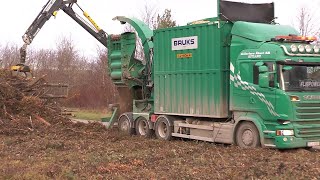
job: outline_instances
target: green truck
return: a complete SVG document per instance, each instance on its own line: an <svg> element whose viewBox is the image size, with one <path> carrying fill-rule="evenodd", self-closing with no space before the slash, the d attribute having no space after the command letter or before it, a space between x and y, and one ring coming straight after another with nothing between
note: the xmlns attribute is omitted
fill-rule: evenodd
<svg viewBox="0 0 320 180"><path fill-rule="evenodd" d="M200 20L192 22L185 26L162 29L152 31L142 22L134 18L118 17L114 18L124 23L129 23L134 27L144 49L145 59L141 61L134 57L137 53L136 33L125 33L120 36L109 36L109 69L110 75L118 87L129 87L133 96L132 111L124 113L119 117L118 125L121 130L130 134L135 133L142 136L149 137L154 133L158 139L169 140L175 137L238 145L246 148L263 146L282 149L319 146L320 136L320 57L319 46L313 43L317 40L312 37L301 37L294 28L274 23L273 18L273 4L261 4L257 5L221 1L220 11L219 17ZM254 9L260 8L267 9L265 13L260 12L247 18L232 14L236 8L244 8L244 6ZM229 7L233 5L229 12L221 6ZM236 18L245 18L232 20L232 16ZM119 94L124 97L129 94ZM252 20L252 16L257 19Z"/></svg>
<svg viewBox="0 0 320 180"><path fill-rule="evenodd" d="M260 147L272 147L282 149L320 146L320 49L314 37L302 37L294 28L274 23L274 3L260 4L249 4L218 0L218 17L210 18L192 22L185 26L161 29L153 31L148 26L138 19L120 16L113 18L123 24L128 23L134 28L136 32L127 32L120 35L107 35L79 5L76 0L49 0L23 36L25 44L21 50L21 67L25 67L24 62L26 48L33 40L45 23L61 9L108 49L108 73L119 91L120 97L120 107L114 107L114 112L108 124L109 127L117 120L118 126L121 131L146 137L151 137L154 133L158 139L169 140L175 137L230 144L236 144L243 148ZM73 9L74 5L82 11L85 18L81 18Z"/></svg>

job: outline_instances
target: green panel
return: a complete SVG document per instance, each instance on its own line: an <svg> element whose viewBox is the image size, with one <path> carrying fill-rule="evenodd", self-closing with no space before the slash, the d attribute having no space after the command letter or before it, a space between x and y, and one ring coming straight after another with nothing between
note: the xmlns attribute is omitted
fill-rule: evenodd
<svg viewBox="0 0 320 180"><path fill-rule="evenodd" d="M264 24L259 23L243 22L239 21L234 23L234 28L233 26L232 34L235 35L249 39L256 41L269 41L277 36L282 35L286 35L293 34L297 35L299 34L293 27L284 25L280 25Z"/></svg>
<svg viewBox="0 0 320 180"><path fill-rule="evenodd" d="M157 30L154 37L154 88L155 112L159 114L170 114L190 116L210 117L223 118L228 117L229 73L229 65L228 58L229 48L228 44L231 24L220 24L208 23L210 24L192 25L188 26ZM192 37L197 35L198 41L198 47L194 49L184 50L172 50L172 38ZM186 58L178 58L177 54L192 54L192 57Z"/></svg>

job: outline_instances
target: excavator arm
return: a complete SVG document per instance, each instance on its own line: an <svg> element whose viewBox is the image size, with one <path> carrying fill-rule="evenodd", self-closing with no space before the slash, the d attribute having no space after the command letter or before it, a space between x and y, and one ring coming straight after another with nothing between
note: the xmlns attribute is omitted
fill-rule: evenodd
<svg viewBox="0 0 320 180"><path fill-rule="evenodd" d="M62 10L94 37L107 48L107 33L99 27L91 17L77 4L77 0L49 0L45 5L22 37L25 44L20 48L20 63L15 66L12 66L11 69L15 71L26 72L30 72L30 68L28 66L24 65L25 63L27 51L27 46L31 44L34 39L41 29L45 24L52 16L56 17L58 10ZM86 20L76 13L73 9L74 4L75 6L76 4L83 13L83 16L88 20Z"/></svg>
<svg viewBox="0 0 320 180"><path fill-rule="evenodd" d="M23 41L28 45L30 45L31 44L33 40L44 25L52 16L56 16L57 11L62 7L64 1L62 0L49 0L45 5L38 15L29 27L23 36Z"/></svg>
<svg viewBox="0 0 320 180"><path fill-rule="evenodd" d="M98 26L95 22L89 15L87 12L83 11L83 10L77 3L68 3L70 4L66 4L62 5L61 9L75 21L81 26L94 37L103 45L106 47L107 47L107 33ZM74 4L76 4L83 13L83 16L89 21L87 21L78 15L72 8ZM72 1L77 1L75 0L74 0Z"/></svg>

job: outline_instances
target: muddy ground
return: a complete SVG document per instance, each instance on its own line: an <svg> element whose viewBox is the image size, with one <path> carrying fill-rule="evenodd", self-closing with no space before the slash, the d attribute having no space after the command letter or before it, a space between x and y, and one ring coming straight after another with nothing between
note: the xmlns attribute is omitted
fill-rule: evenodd
<svg viewBox="0 0 320 180"><path fill-rule="evenodd" d="M66 126L60 124L38 131L26 134L0 134L0 179L293 179L320 179L320 152L314 150L310 151L303 149L283 151L268 149L242 149L235 146L229 146L193 141L185 141L178 139L168 142L152 139L146 139L135 136L129 137L121 134L116 130L106 130L98 124L91 124L87 125L78 123Z"/></svg>
<svg viewBox="0 0 320 180"><path fill-rule="evenodd" d="M60 115L56 104L51 104L34 96L27 96L20 84L10 83L5 78L0 78L0 179L320 179L320 151L302 149L283 151L271 149L242 149L238 147L202 142L177 139L167 142L154 139L146 139L135 136L130 137L122 134L115 129L107 130L102 125L95 123L88 124L76 123Z"/></svg>

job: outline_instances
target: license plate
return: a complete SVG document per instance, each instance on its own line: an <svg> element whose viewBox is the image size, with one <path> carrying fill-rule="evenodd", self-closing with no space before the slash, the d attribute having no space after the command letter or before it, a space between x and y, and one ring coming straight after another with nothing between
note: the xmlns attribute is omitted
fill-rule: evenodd
<svg viewBox="0 0 320 180"><path fill-rule="evenodd" d="M320 146L320 142L307 142L307 146L310 147L316 146Z"/></svg>

